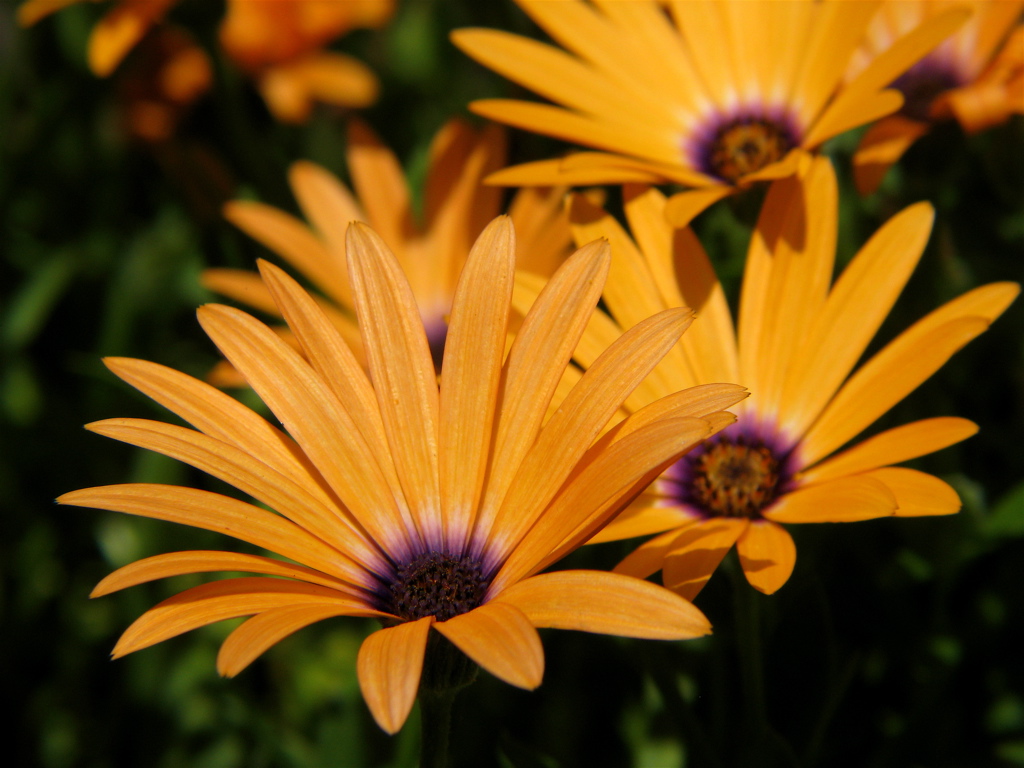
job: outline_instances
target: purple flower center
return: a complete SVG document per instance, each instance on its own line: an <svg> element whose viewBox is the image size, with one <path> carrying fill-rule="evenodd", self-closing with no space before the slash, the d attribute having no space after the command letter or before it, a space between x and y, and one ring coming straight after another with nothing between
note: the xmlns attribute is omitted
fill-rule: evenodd
<svg viewBox="0 0 1024 768"><path fill-rule="evenodd" d="M763 511L790 487L789 457L764 440L743 433L712 438L684 457L666 473L666 481L677 500L709 518L719 517L758 519Z"/></svg>
<svg viewBox="0 0 1024 768"><path fill-rule="evenodd" d="M716 121L696 139L694 150L697 165L704 172L730 183L735 183L740 179L784 158L789 151L799 144L797 133L785 119L777 119L762 113L747 113Z"/></svg>
<svg viewBox="0 0 1024 768"><path fill-rule="evenodd" d="M469 555L453 555L437 551L428 551L397 567L395 578L388 588L384 609L408 621L413 621L432 615L439 621L445 621L469 611L481 605L490 581L484 574L481 562Z"/></svg>
<svg viewBox="0 0 1024 768"><path fill-rule="evenodd" d="M893 82L891 87L898 89L904 95L904 104L900 111L902 115L915 120L926 122L930 120L931 107L936 97L946 91L961 86L961 79L948 65L926 59L913 67Z"/></svg>

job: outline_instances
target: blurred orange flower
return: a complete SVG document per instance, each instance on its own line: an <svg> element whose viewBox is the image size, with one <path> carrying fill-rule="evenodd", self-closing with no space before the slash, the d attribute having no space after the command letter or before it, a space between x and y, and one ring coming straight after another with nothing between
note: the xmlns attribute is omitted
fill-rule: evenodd
<svg viewBox="0 0 1024 768"><path fill-rule="evenodd" d="M1004 122L1013 114L1024 114L1024 28L1019 23L1024 4L1021 0L888 0L873 19L860 49L852 61L848 76L853 78L866 67L870 60L892 47L895 40L925 20L956 7L970 6L974 14L967 23L891 84L904 94L905 104L898 114L880 120L863 137L854 159L856 185L863 194L871 193L878 187L888 170L914 142L928 131L931 124L940 120L955 118L966 132L974 133Z"/></svg>
<svg viewBox="0 0 1024 768"><path fill-rule="evenodd" d="M112 73L131 49L145 36L154 25L161 21L170 7L179 0L119 0L115 6L108 11L92 30L89 40L87 58L90 69L98 76L105 77ZM18 8L18 21L23 26L30 26L49 14L68 6L88 1L97 2L101 0L27 0Z"/></svg>
<svg viewBox="0 0 1024 768"><path fill-rule="evenodd" d="M303 122L308 118L313 103L318 101L345 107L364 107L376 101L378 89L377 79L363 63L343 54L322 50L326 44L355 28L365 27L378 28L388 21L394 10L393 0L347 0L343 2L324 2L320 0L228 0L227 14L220 27L220 40L224 49L239 66L256 79L258 87L272 113L283 122Z"/></svg>
<svg viewBox="0 0 1024 768"><path fill-rule="evenodd" d="M456 284L471 246L487 222L503 210L504 190L483 185L484 176L504 166L506 154L505 131L494 124L478 132L461 120L451 120L436 134L430 147L422 217L414 216L412 194L398 159L363 122L350 122L347 158L355 194L325 168L300 160L291 167L290 183L310 226L273 206L251 201L231 201L224 213L230 221L277 254L311 281L328 299L323 306L361 359L363 351L356 326L346 263L345 231L350 221L367 221L395 253L411 284L436 362L440 360ZM517 259L520 267L549 277L571 251L572 239L562 205L564 188L532 188L520 190L507 208L517 231ZM256 274L245 270L211 269L202 278L206 287L263 311L276 314L275 304ZM219 366L212 379L222 385L240 384L230 370Z"/></svg>

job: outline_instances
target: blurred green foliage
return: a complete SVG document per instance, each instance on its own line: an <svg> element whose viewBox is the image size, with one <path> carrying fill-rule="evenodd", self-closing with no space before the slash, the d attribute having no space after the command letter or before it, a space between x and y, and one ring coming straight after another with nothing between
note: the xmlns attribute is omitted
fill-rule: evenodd
<svg viewBox="0 0 1024 768"><path fill-rule="evenodd" d="M355 651L373 624L356 620L326 621L283 642L235 680L218 678L213 659L230 626L215 625L111 663L106 659L120 631L152 604L197 580L182 578L88 601L90 588L112 568L157 552L225 545L215 534L109 513L54 506L52 498L73 488L127 481L179 482L223 490L198 472L84 432L82 423L113 416L168 417L102 368L103 355L138 356L202 375L216 358L192 314L209 297L196 282L203 266L250 266L261 251L218 217L221 202L245 194L295 211L284 177L291 160L311 158L344 176L344 114L322 108L306 127L275 125L249 84L218 57L214 94L200 103L172 140L155 147L127 141L119 120L116 83L95 78L84 67L85 38L102 7L72 6L27 31L16 28L11 0L0 7L0 476L4 693L15 714L8 716L7 765L48 767L412 766L417 757L418 719L392 739L377 729L361 700L354 670ZM953 482L964 500L963 512L950 518L796 527L799 558L792 581L773 598L751 592L728 561L696 601L716 625L714 637L677 645L545 631L547 670L542 688L526 694L485 675L457 701L453 747L456 765L516 768L594 766L783 766L1024 766L1024 344L1024 305L1019 304L875 428L933 415L957 414L979 422L980 435L915 464ZM847 171L856 136L843 136L830 147L843 183L840 260L847 260L883 220L914 200L929 199L938 207L937 227L921 265L879 337L886 340L939 303L988 280L1024 278L1024 120L973 138L945 125L914 147L874 197L853 194ZM507 2L405 0L389 28L352 34L338 45L366 60L382 79L382 100L363 116L407 162L413 180L422 177L425 149L436 129L475 97L513 94L512 87L463 57L446 40L449 29L475 24L532 33L527 19ZM698 232L734 292L758 199L717 207L697 221ZM183 2L172 13L212 49L221 3ZM630 547L616 543L576 552L568 564L610 568ZM514 134L514 160L537 159L561 148L544 138Z"/></svg>

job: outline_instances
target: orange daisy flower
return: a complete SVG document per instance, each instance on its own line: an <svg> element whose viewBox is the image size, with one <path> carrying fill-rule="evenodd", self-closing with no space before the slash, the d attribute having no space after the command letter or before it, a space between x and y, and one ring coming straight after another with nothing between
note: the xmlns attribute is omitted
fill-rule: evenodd
<svg viewBox="0 0 1024 768"><path fill-rule="evenodd" d="M516 0L517 4L565 50L497 30L467 29L453 32L453 42L474 59L555 103L551 105L507 99L490 99L471 103L471 110L493 120L601 150L513 167L491 176L492 183L515 185L547 184L674 183L693 189L673 196L666 209L671 221L681 227L710 204L754 183L793 175L805 156L833 136L897 110L903 101L897 92L883 89L965 21L968 12L960 8L927 20L878 57L854 80L843 84L844 73L878 5L873 2L749 2L745 0L593 2L582 0Z"/></svg>
<svg viewBox="0 0 1024 768"><path fill-rule="evenodd" d="M540 684L545 663L537 627L554 627L645 638L683 639L707 634L710 624L692 604L654 584L618 574L584 571L539 572L586 541L666 464L735 419L726 409L746 394L737 384L701 387L653 404L600 436L610 418L690 324L692 312L675 308L639 323L600 356L545 424L545 410L601 294L610 265L607 242L582 247L557 272L535 303L505 355L515 262L514 228L501 216L485 229L470 253L456 292L439 386L416 302L397 260L366 224L349 227L347 251L352 293L370 369L368 377L320 306L280 269L262 262L263 280L302 348L299 354L268 327L237 309L211 304L198 310L203 328L287 429L287 435L228 395L184 374L143 360L107 359L109 369L192 424L197 430L142 419L112 419L88 425L95 432L177 458L233 485L278 513L220 494L176 486L133 484L79 490L60 496L60 503L118 511L220 531L289 559L206 550L158 555L120 568L95 587L94 597L165 576L222 571L264 574L216 581L186 590L145 612L120 638L113 653L119 657L212 622L249 615L224 641L216 663L221 674L235 675L277 641L314 622L337 616L376 616L386 625L363 642L356 665L365 700L380 726L391 733L401 728L417 695L429 635L436 631L483 668L513 685L531 689Z"/></svg>
<svg viewBox="0 0 1024 768"><path fill-rule="evenodd" d="M342 2L324 2L320 0L228 0L227 13L219 30L222 48L254 79L269 108L276 118L284 122L299 123L308 120L314 101L349 107L365 107L376 101L378 90L377 79L365 65L350 56L323 50L324 46L353 29L362 27L379 28L389 20L394 10L393 0L346 0Z"/></svg>
<svg viewBox="0 0 1024 768"><path fill-rule="evenodd" d="M654 189L627 187L626 213L636 241L609 215L582 199L573 199L571 216L577 240L608 237L615 258L603 298L609 313L596 313L575 357L587 369L596 350L617 338L641 318L668 307L692 306L700 319L624 404L628 414L677 389L718 381L738 381L751 389L751 397L737 406L738 421L679 460L593 541L623 539L659 533L626 558L615 571L644 578L661 569L665 586L692 600L734 544L748 581L761 592L773 593L787 581L795 564L795 545L782 523L845 522L879 517L951 514L961 508L957 492L937 477L895 465L969 438L978 428L966 419L949 417L927 419L887 430L834 454L935 372L953 353L986 329L1020 292L1016 283L997 283L977 288L935 310L894 339L855 371L855 366L894 303L923 252L934 214L927 202L913 205L896 215L871 238L832 285L838 217L837 184L829 160L817 158L804 177L792 177L772 184L749 248L736 330L721 287L698 241L689 229L673 231L664 221L665 198ZM527 308L541 281L522 274L517 280L517 310Z"/></svg>
<svg viewBox="0 0 1024 768"><path fill-rule="evenodd" d="M967 23L892 83L904 95L905 103L899 113L882 119L865 134L854 157L855 179L859 190L865 195L877 189L887 171L916 140L928 132L930 125L937 121L955 118L966 132L974 133L1004 122L1013 114L1024 114L1024 27L1019 24L1024 3L1019 0L970 0L966 3L974 12ZM925 20L956 7L964 7L964 0L887 0L873 20L859 50L851 62L849 77L856 77L874 57L891 47L898 38Z"/></svg>
<svg viewBox="0 0 1024 768"><path fill-rule="evenodd" d="M361 360L361 340L354 321L353 303L346 265L345 229L352 220L365 221L380 235L397 256L411 284L437 363L441 358L456 283L471 245L486 223L502 211L503 190L483 185L483 177L505 165L505 132L495 125L478 132L461 120L451 120L436 134L430 149L422 221L418 224L412 210L412 195L398 160L363 123L350 122L347 160L356 195L327 170L308 162L298 162L291 167L290 184L311 226L280 210L258 202L236 201L225 206L225 217L278 255L305 276L331 301L325 308ZM508 208L517 232L519 266L548 277L571 251L571 237L562 204L564 189L538 188L520 190ZM279 313L268 291L254 273L242 270L206 269L202 282L210 289L262 311ZM237 384L237 377L223 366L214 372L214 380L223 385Z"/></svg>
<svg viewBox="0 0 1024 768"><path fill-rule="evenodd" d="M110 75L128 53L150 30L154 25L162 21L167 12L178 0L119 0L92 29L88 44L87 59L89 67L97 76L104 77ZM30 26L48 15L65 7L87 1L83 0L27 0L18 8L18 21L23 26Z"/></svg>

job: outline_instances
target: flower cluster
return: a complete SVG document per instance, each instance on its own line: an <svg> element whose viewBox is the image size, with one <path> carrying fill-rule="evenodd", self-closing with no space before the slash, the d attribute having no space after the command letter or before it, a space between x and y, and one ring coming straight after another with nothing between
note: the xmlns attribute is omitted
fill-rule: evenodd
<svg viewBox="0 0 1024 768"><path fill-rule="evenodd" d="M94 597L171 576L222 572L251 574L195 585L151 608L126 630L113 651L117 658L210 623L245 617L221 645L216 668L233 677L283 638L316 622L342 615L380 620L357 654L358 682L375 721L390 734L402 728L419 694L462 685L441 660L456 651L506 683L531 690L540 684L545 664L538 628L572 629L636 638L682 640L710 634L712 624L692 602L733 547L748 584L770 595L792 578L798 554L788 524L956 514L962 505L956 490L942 478L901 464L965 440L979 428L964 417L940 415L863 434L1001 315L1020 291L1014 282L980 284L932 310L884 344L874 341L930 242L935 209L926 201L904 207L839 261L840 183L826 141L865 126L852 166L858 187L867 194L934 121L951 116L972 132L1024 111L1019 2L853 2L515 0L551 43L491 28L456 29L451 41L469 57L551 102L487 97L468 105L480 117L577 145L582 150L508 166L507 129L449 118L428 144L419 184L363 119L348 119L342 178L307 159L292 162L287 180L303 217L237 192L222 210L227 221L286 263L313 291L267 259L247 268L210 267L201 275L204 287L273 319L273 326L230 305L206 304L197 317L223 359L204 381L153 362L107 357L110 371L192 426L116 417L87 425L93 432L179 460L233 487L248 498L175 485L122 484L65 492L60 503L109 510L217 531L261 551L172 551L127 564L101 581ZM391 1L230 0L217 39L281 122L308 121L316 101L362 108L375 101L379 83L364 65L326 46L353 27L382 27L395 10ZM111 73L133 48L158 52L151 74L164 88L137 87L133 113L140 130L159 140L174 133L181 107L217 84L205 54L168 24L175 0L121 0L94 26L89 45L89 65L99 76ZM689 225L703 211L763 194L759 215L749 229L735 314L729 307L729 286ZM546 570L587 544L640 538L631 553L608 570ZM26 0L19 13L26 26L76 0ZM272 419L223 390L250 388Z"/></svg>

